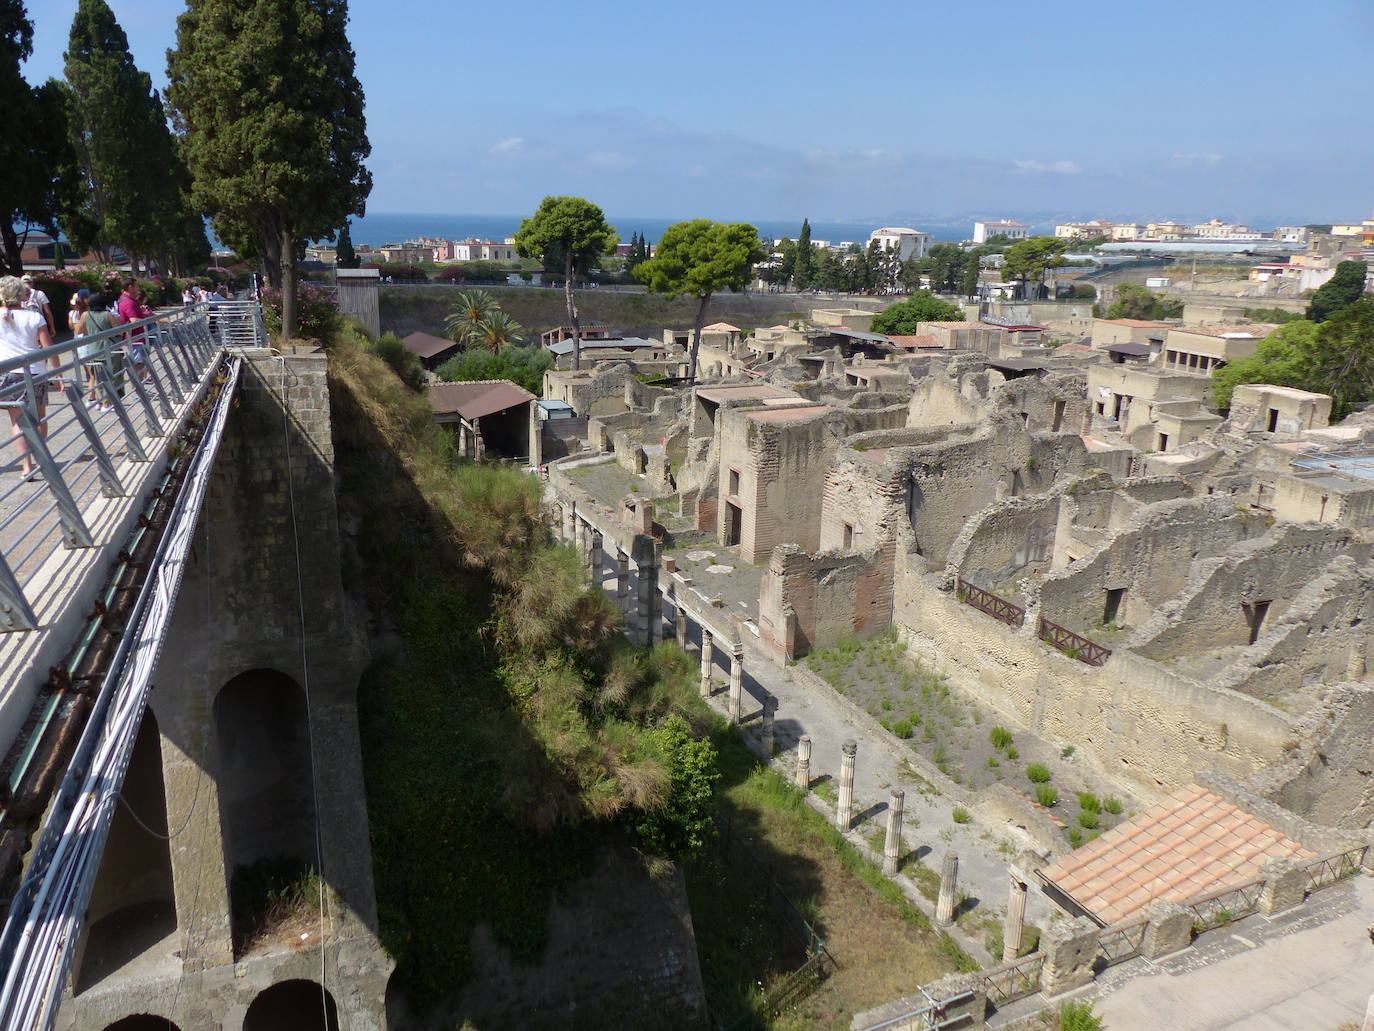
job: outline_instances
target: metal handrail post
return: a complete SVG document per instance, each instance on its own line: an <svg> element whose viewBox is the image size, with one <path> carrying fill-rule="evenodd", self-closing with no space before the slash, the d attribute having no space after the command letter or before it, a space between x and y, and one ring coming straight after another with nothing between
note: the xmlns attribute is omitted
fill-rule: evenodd
<svg viewBox="0 0 1374 1031"><path fill-rule="evenodd" d="M33 415L27 407L19 406L15 413L18 424L27 444L30 456L41 472L56 504L63 531L64 545L69 548L80 548L91 547L94 542L89 529L42 434Z"/></svg>

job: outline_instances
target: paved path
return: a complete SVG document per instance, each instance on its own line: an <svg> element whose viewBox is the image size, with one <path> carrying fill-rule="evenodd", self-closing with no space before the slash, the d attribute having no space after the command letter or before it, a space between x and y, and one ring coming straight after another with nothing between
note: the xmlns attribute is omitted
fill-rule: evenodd
<svg viewBox="0 0 1374 1031"><path fill-rule="evenodd" d="M1257 917L1239 922L1231 933L1160 962L1158 970L1106 989L1095 1004L1110 1031L1294 1031L1334 1031L1349 1020L1360 1026L1374 990L1374 948L1367 929L1374 918L1374 878L1360 877L1314 896L1299 912L1269 920Z"/></svg>

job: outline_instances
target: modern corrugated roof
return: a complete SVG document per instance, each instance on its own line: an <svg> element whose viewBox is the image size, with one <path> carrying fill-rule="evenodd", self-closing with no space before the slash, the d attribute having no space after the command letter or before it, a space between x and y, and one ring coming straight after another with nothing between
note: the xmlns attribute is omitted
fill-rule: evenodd
<svg viewBox="0 0 1374 1031"><path fill-rule="evenodd" d="M656 342L637 337L599 338L588 339L584 337L581 341L581 351L587 351L601 349L614 349L631 350L666 346L661 341ZM569 338L545 346L553 353L560 356L572 353L573 341Z"/></svg>
<svg viewBox="0 0 1374 1031"><path fill-rule="evenodd" d="M466 419L477 419L536 399L532 393L508 380L470 381L432 384L427 393L433 411L437 414L456 414Z"/></svg>
<svg viewBox="0 0 1374 1031"><path fill-rule="evenodd" d="M403 342L407 350L423 359L432 358L446 350L453 349L458 346L453 340L422 332L414 332L405 337Z"/></svg>
<svg viewBox="0 0 1374 1031"><path fill-rule="evenodd" d="M1271 858L1312 859L1316 854L1226 799L1192 783L1039 871L1042 877L1105 926L1136 916L1149 902L1160 899L1183 903L1201 894L1251 882L1261 876L1263 864Z"/></svg>

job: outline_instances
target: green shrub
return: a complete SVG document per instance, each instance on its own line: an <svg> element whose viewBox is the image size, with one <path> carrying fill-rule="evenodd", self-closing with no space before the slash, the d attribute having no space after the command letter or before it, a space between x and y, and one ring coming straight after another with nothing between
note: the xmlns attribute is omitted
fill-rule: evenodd
<svg viewBox="0 0 1374 1031"><path fill-rule="evenodd" d="M1075 753L1075 746L1071 744L1064 746L1061 750L1061 758L1066 759L1070 758Z"/></svg>
<svg viewBox="0 0 1374 1031"><path fill-rule="evenodd" d="M1100 812L1101 804L1097 796L1090 792L1083 792L1078 794L1078 801L1080 809L1089 812L1096 813Z"/></svg>
<svg viewBox="0 0 1374 1031"><path fill-rule="evenodd" d="M986 766L990 769L996 769L1000 767L1000 762L996 756L989 756L986 760Z"/></svg>
<svg viewBox="0 0 1374 1031"><path fill-rule="evenodd" d="M965 807L961 806L955 806L952 812L952 821L958 824L965 824L969 823L971 819L971 815Z"/></svg>
<svg viewBox="0 0 1374 1031"><path fill-rule="evenodd" d="M1122 812L1123 808L1122 802L1117 798L1113 796L1108 796L1104 802L1104 808L1109 814L1118 815Z"/></svg>
<svg viewBox="0 0 1374 1031"><path fill-rule="evenodd" d="M1014 746L1009 746L1004 751L1008 760L1016 760L1019 756L1019 750Z"/></svg>
<svg viewBox="0 0 1374 1031"><path fill-rule="evenodd" d="M1085 829L1091 829L1097 827L1099 820L1099 814L1095 811L1081 810L1078 814L1077 820L1080 826Z"/></svg>
<svg viewBox="0 0 1374 1031"><path fill-rule="evenodd" d="M903 740L911 738L914 732L912 725L908 720L904 719L897 722L892 728L892 732L898 737Z"/></svg>
<svg viewBox="0 0 1374 1031"><path fill-rule="evenodd" d="M495 353L485 349L469 349L448 360L437 370L440 378L446 381L463 381L508 379L539 397L543 395L543 373L554 366L553 353L539 346L522 347L508 344ZM824 660L808 657L808 661L814 669Z"/></svg>
<svg viewBox="0 0 1374 1031"><path fill-rule="evenodd" d="M1026 771L1027 778L1033 783L1039 784L1048 782L1052 779L1052 775L1048 767L1040 763L1033 763L1027 766Z"/></svg>
<svg viewBox="0 0 1374 1031"><path fill-rule="evenodd" d="M307 281L299 281L297 285L297 335L300 339L313 337L326 339L335 332L339 324L339 316L337 306L329 294L319 287ZM270 333L281 334L281 291L268 288L262 291L263 316L266 327Z"/></svg>
<svg viewBox="0 0 1374 1031"><path fill-rule="evenodd" d="M1004 727L999 725L992 728L989 732L989 739L992 745L999 750L1005 749L1013 743L1013 735Z"/></svg>
<svg viewBox="0 0 1374 1031"><path fill-rule="evenodd" d="M1067 828L1067 834L1071 847L1074 849L1081 847L1084 841L1083 831L1078 826L1071 826Z"/></svg>
<svg viewBox="0 0 1374 1031"><path fill-rule="evenodd" d="M1103 1019L1094 1012L1093 1005L1090 1001L1081 1000L1063 1003L1059 1012L1059 1031L1103 1031Z"/></svg>
<svg viewBox="0 0 1374 1031"><path fill-rule="evenodd" d="M386 333L371 346L374 352L386 362L396 374L410 389L418 391L424 388L426 381L425 371L421 360L406 348L403 341L393 333Z"/></svg>
<svg viewBox="0 0 1374 1031"><path fill-rule="evenodd" d="M1054 806L1058 800L1058 790L1051 784L1042 783L1036 785L1035 794L1037 802L1042 806L1048 808Z"/></svg>

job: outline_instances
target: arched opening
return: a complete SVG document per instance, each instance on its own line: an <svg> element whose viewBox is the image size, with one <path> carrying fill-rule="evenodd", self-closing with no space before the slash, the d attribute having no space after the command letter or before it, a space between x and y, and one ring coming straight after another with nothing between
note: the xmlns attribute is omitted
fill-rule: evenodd
<svg viewBox="0 0 1374 1031"><path fill-rule="evenodd" d="M255 998L244 1018L243 1031L338 1031L339 1026L336 1006L331 994L315 981L301 979L283 982L266 989Z"/></svg>
<svg viewBox="0 0 1374 1031"><path fill-rule="evenodd" d="M219 771L218 782L224 851L230 875L232 927L236 954L242 954L291 922L296 908L310 908L316 862L315 811L308 712L304 690L290 677L276 670L258 669L236 676L218 693L214 705Z"/></svg>
<svg viewBox="0 0 1374 1031"><path fill-rule="evenodd" d="M180 1031L179 1026L169 1019L149 1014L135 1014L124 1018L106 1027L104 1031Z"/></svg>
<svg viewBox="0 0 1374 1031"><path fill-rule="evenodd" d="M160 737L152 709L145 709L105 846L76 955L74 991L81 992L131 963L150 963L173 954L178 947L176 913L169 845Z"/></svg>

